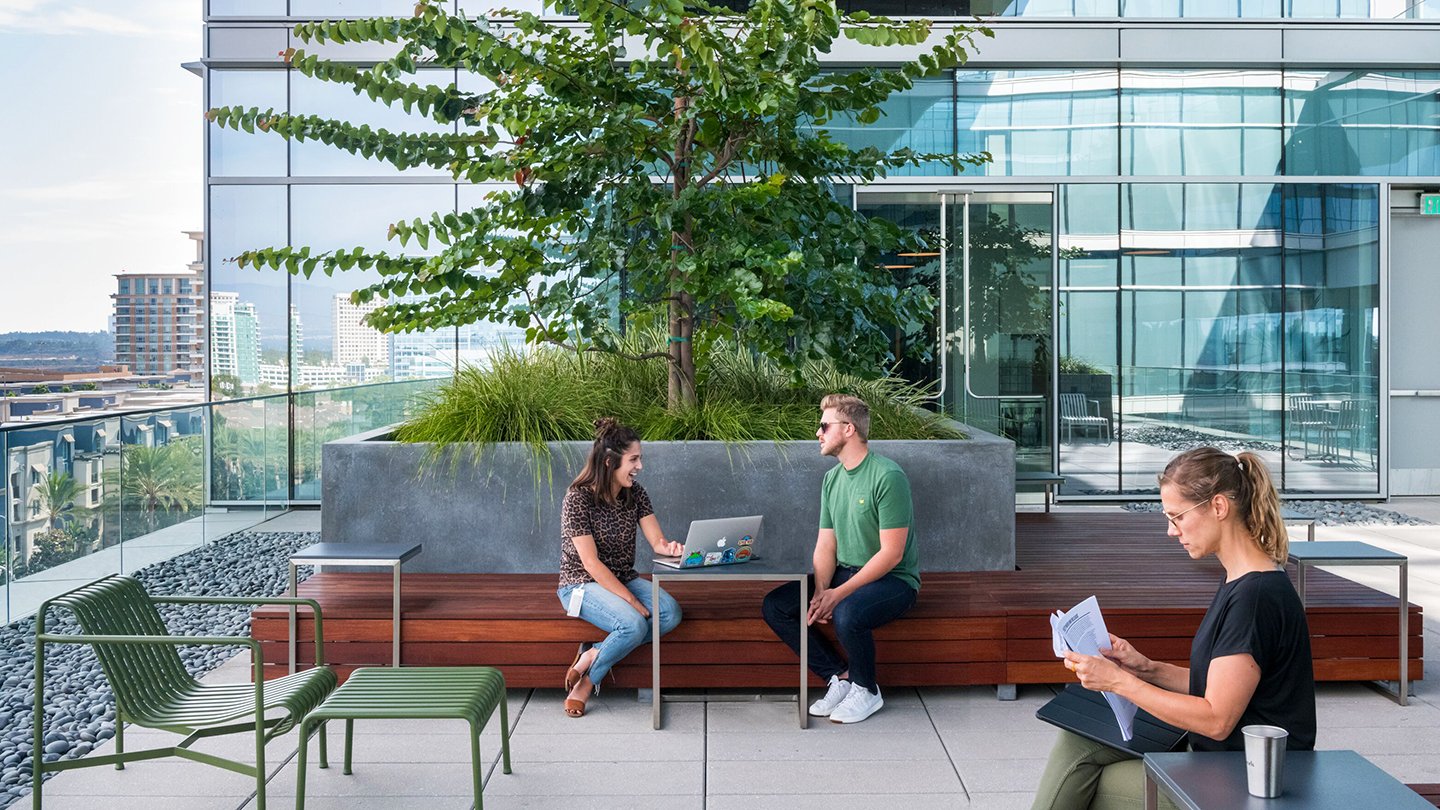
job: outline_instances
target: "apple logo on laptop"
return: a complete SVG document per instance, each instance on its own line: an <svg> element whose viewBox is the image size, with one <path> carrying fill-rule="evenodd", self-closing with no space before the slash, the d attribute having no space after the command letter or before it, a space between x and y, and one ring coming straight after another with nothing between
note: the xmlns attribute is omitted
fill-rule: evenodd
<svg viewBox="0 0 1440 810"><path fill-rule="evenodd" d="M721 548L725 547L728 541L728 537L721 537L717 542L717 546Z"/></svg>

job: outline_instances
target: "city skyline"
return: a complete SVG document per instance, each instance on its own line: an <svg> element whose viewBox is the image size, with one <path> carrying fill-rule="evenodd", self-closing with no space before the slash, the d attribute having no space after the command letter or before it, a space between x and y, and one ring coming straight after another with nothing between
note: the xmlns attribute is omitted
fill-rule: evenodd
<svg viewBox="0 0 1440 810"><path fill-rule="evenodd" d="M0 275L7 293L0 296L0 333L55 330L91 332L108 329L115 274L182 271L194 250L180 232L201 229L203 180L203 81L180 66L201 54L200 2L188 3L193 14L177 15L174 0L135 0L122 8L97 0L0 0L0 69L15 109L27 111L31 123L0 128L0 153L26 157L0 163L0 216L8 225L0 234ZM68 290L63 306L55 302L55 290Z"/></svg>

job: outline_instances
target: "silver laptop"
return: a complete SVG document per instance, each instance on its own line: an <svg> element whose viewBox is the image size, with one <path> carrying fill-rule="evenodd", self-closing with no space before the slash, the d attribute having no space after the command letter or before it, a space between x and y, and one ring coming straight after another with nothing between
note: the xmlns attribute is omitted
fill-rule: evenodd
<svg viewBox="0 0 1440 810"><path fill-rule="evenodd" d="M763 515L692 521L682 554L678 556L654 558L655 564L676 568L690 568L743 563L753 559L756 553L756 545L762 529Z"/></svg>

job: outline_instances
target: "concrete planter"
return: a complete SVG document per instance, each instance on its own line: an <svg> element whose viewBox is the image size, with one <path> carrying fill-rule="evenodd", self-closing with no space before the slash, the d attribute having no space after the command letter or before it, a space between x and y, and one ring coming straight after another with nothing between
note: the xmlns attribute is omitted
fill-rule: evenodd
<svg viewBox="0 0 1440 810"><path fill-rule="evenodd" d="M560 544L559 510L564 491L580 467L590 443L555 442L548 465L536 461L528 447L515 444L490 445L477 456L465 450L455 462L425 463L429 445L391 442L388 428L325 444L323 451L322 535L325 542L423 542L424 552L406 565L406 572L552 573L558 571ZM819 455L816 441L728 444L717 442L646 442L642 479L668 538L683 540L690 520L763 513L765 522L758 553L789 565L808 567L817 531L820 481L835 462ZM1014 443L966 426L970 440L875 441L871 449L895 460L906 470L912 486L922 571L1010 570L1014 568ZM642 572L649 567L649 546L640 542L636 565Z"/></svg>

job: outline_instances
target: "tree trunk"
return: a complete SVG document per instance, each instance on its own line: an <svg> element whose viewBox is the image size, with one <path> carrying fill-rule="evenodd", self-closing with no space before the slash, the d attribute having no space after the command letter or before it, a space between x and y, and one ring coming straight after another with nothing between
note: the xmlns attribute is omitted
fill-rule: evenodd
<svg viewBox="0 0 1440 810"><path fill-rule="evenodd" d="M692 339L694 331L694 296L684 290L684 279L679 267L681 252L689 252L693 243L691 224L687 221L684 231L672 231L671 236L668 318L668 409L695 407L697 403L695 384L695 368ZM674 155L673 197L678 200L690 181L690 159L692 152L693 125L683 123L678 129ZM688 96L678 94L674 102L674 112L677 122L682 122L690 103ZM677 55L677 65L683 72L683 63Z"/></svg>

